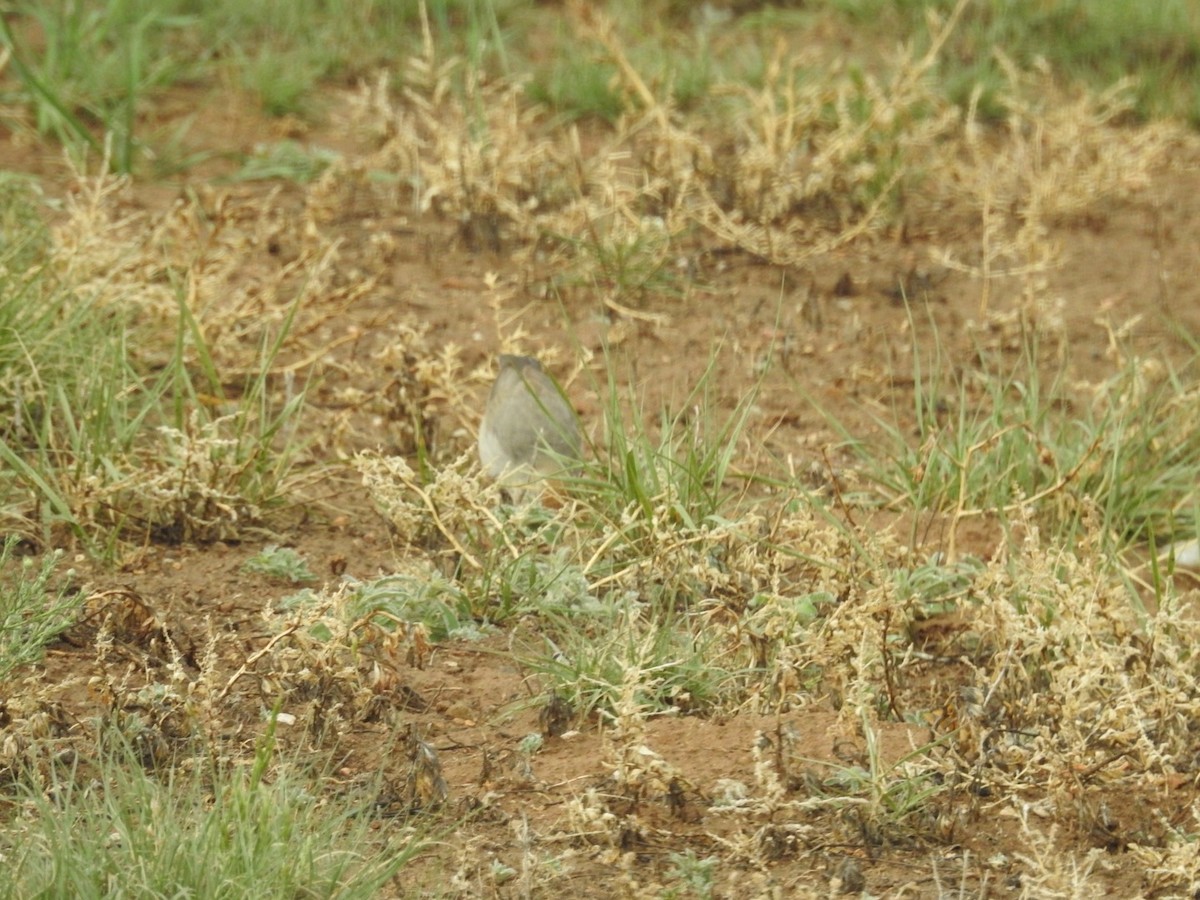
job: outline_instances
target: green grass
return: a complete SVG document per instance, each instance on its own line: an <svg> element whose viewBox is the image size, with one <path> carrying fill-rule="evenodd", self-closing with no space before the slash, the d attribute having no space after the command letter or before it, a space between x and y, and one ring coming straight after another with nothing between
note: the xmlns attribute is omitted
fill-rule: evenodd
<svg viewBox="0 0 1200 900"><path fill-rule="evenodd" d="M615 67L601 60L573 54L568 44L562 53L555 53L553 62L548 64L535 74L527 90L530 100L547 106L567 121L593 118L612 124L625 111L626 103L614 85Z"/></svg>
<svg viewBox="0 0 1200 900"><path fill-rule="evenodd" d="M1130 0L1096 3L1085 0L993 2L969 2L937 66L935 80L940 94L964 107L973 101L984 118L999 121L1005 114L1004 95L1025 89L1012 84L1008 61L1027 72L1044 59L1063 85L1074 82L1099 92L1122 78L1135 77L1134 112L1143 118L1176 117L1200 125L1200 12L1185 0L1146 4ZM608 11L642 76L684 109L713 103L711 88L718 83L751 83L753 48L783 35L803 44L803 35L831 19L851 30L863 43L877 42L886 54L902 43L928 43L927 18L930 9L948 17L956 0L827 0L798 10L766 8L715 22L691 8L672 7L669 29L662 26L660 3L635 6L616 4ZM535 65L531 95L569 118L594 116L611 122L624 106L606 74L613 70L587 44L577 45L575 36L560 31L553 63Z"/></svg>
<svg viewBox="0 0 1200 900"><path fill-rule="evenodd" d="M316 576L312 573L303 557L295 549L269 544L243 564L242 570L246 572L297 584L316 580Z"/></svg>
<svg viewBox="0 0 1200 900"><path fill-rule="evenodd" d="M279 399L268 388L272 366L292 321L289 314L276 334L264 336L257 366L238 395L228 399L199 325L180 297L174 346L152 363L142 356L151 332L141 327L138 304L107 296L105 286L76 287L58 274L49 244L41 235L36 193L26 189L8 190L1 220L24 232L7 243L0 279L0 380L9 404L6 429L0 430L0 506L9 527L55 544L67 533L95 555L113 559L121 542L153 535L166 540L208 540L258 521L279 499L301 445L290 439L304 403L304 391ZM219 398L224 408L212 408L211 397Z"/></svg>
<svg viewBox="0 0 1200 900"><path fill-rule="evenodd" d="M1166 0L1154 4L1125 0L1099 3L1088 0L1015 0L1011 2L970 2L939 66L938 79L947 95L964 106L977 86L983 87L979 109L984 115L1003 116L1000 95L1010 86L1004 60L1011 60L1019 70L1027 71L1040 60L1045 60L1062 81L1076 81L1098 91L1127 76L1137 78L1135 109L1142 118L1175 117L1200 125L1200 10L1187 0ZM928 10L935 9L945 16L955 5L955 0L826 0L824 5L869 33L899 32L901 36L919 35Z"/></svg>
<svg viewBox="0 0 1200 900"><path fill-rule="evenodd" d="M610 365L606 382L592 386L604 403L604 425L590 461L578 477L565 479L565 490L578 505L564 528L566 541L551 540L551 546L572 548L554 567L563 583L574 586L573 602L541 606L537 613L545 623L546 643L524 656L527 670L539 674L543 687L567 699L579 714L614 715L628 701L650 715L674 711L698 712L734 702L757 677L743 667L744 660L724 659L724 637L706 628L701 606L710 582L725 574L723 553L738 518L749 507L744 487L733 471L757 388L751 388L728 414L717 411L713 388L719 365L716 352L676 411L662 410L656 422L645 417L636 398L624 398Z"/></svg>
<svg viewBox="0 0 1200 900"><path fill-rule="evenodd" d="M226 0L200 5L188 0L32 3L24 0L6 18L0 39L14 54L6 97L29 108L33 129L78 151L101 155L106 144L113 169L127 173L160 154L142 120L156 98L169 88L241 84L268 115L324 116L323 86L352 84L384 67L401 77L409 57L420 54L425 35L418 5L411 0L245 4ZM1143 117L1171 116L1200 124L1200 14L1184 0L1157 3L1019 0L969 3L936 68L938 92L964 107L975 99L983 116L998 120L1005 114L1004 96L1015 90L1005 60L1025 72L1044 59L1062 83L1078 82L1098 91L1127 76L1136 78L1134 113ZM764 36L801 43L829 17L889 50L898 43L927 41L926 10L951 11L951 0L887 3L878 0L828 0L802 11L763 9L741 17L698 13L671 3L613 4L605 9L633 64L656 94L680 109L708 109L718 121L728 85L752 85ZM459 57L484 77L529 77L528 96L565 119L594 119L609 123L640 103L619 85L613 60L565 19L552 19L529 0L428 0L426 19L438 58Z"/></svg>
<svg viewBox="0 0 1200 900"><path fill-rule="evenodd" d="M589 623L546 616L546 630L555 636L547 641L541 653L525 655L522 668L538 676L543 690L563 697L584 720L596 712L606 721L617 714L625 698L629 698L643 716L675 713L701 714L735 705L749 679L746 673L731 670L719 663L724 636L704 632L699 620L680 615L658 616L629 601L611 617Z"/></svg>
<svg viewBox="0 0 1200 900"><path fill-rule="evenodd" d="M89 898L120 896L172 896L293 898L298 896L333 898L373 897L422 848L423 839L399 823L374 816L374 795L368 791L346 794L335 804L318 798L321 774L275 757L264 741L250 767L205 763L202 757L157 773L143 769L134 751L118 736L109 736L89 765L52 762L47 776L24 773L4 791L10 801L0 821L0 894L12 897L51 896Z"/></svg>
<svg viewBox="0 0 1200 900"><path fill-rule="evenodd" d="M13 65L27 102L31 105L36 130L71 146L86 147L99 154L103 143L107 143L115 171L131 172L137 151L136 124L139 102L148 92L186 77L184 62L160 49L170 40L169 32L190 27L196 20L172 14L160 4L143 2L98 4L64 3L22 4L11 17L20 27L14 31L7 15L0 30L0 38L13 55Z"/></svg>
<svg viewBox="0 0 1200 900"><path fill-rule="evenodd" d="M276 179L284 179L295 182L304 183L313 181L339 158L336 153L316 147L305 148L292 141L274 143L257 145L230 180L235 181L250 181Z"/></svg>
<svg viewBox="0 0 1200 900"><path fill-rule="evenodd" d="M62 556L61 551L46 554L40 563L16 555L20 540L14 535L7 538L0 549L0 679L7 679L15 669L41 660L44 647L74 623L83 603L84 594L67 586L54 586L56 573Z"/></svg>
<svg viewBox="0 0 1200 900"><path fill-rule="evenodd" d="M593 387L604 403L604 421L599 443L592 448L599 470L574 485L595 516L613 526L622 518L621 533L634 546L642 536L649 539L666 532L693 533L717 522L734 511L739 494L732 467L759 387L753 384L729 413L721 414L716 407L717 353L711 355L705 370L675 409L661 409L657 423L648 418L636 397L624 401L611 366L606 371L608 382Z"/></svg>
<svg viewBox="0 0 1200 900"><path fill-rule="evenodd" d="M930 812L939 796L949 792L949 788L929 758L934 745L919 746L895 762L886 762L882 755L879 734L868 716L860 716L859 726L866 744L861 763L842 766L820 763L815 765L826 774L809 780L817 795L834 807L842 809L845 822L867 846L908 843L918 835L928 837L936 819Z"/></svg>
<svg viewBox="0 0 1200 900"><path fill-rule="evenodd" d="M9 100L28 107L32 129L71 148L77 154L107 155L114 172L130 172L155 156L153 148L144 144L142 118L165 91L175 87L221 89L230 83L242 85L268 115L321 116L318 90L329 83L348 85L386 65L397 70L422 43L418 6L411 0L373 0L365 3L304 0L245 4L226 0L198 5L190 0L124 0L116 3L82 0L40 3L17 2L4 18L0 42L12 52L14 78L1 87ZM449 52L461 51L480 66L503 56L502 5L486 0L433 0L429 3L431 27ZM465 37L459 25L464 19L472 25Z"/></svg>
<svg viewBox="0 0 1200 900"><path fill-rule="evenodd" d="M922 525L944 515L954 525L965 518L985 517L1007 525L1024 518L1028 508L1054 541L1070 544L1085 530L1084 521L1095 516L1117 550L1133 544L1162 544L1194 536L1197 532L1195 471L1200 471L1200 392L1197 356L1177 371L1165 363L1148 368L1145 361L1131 354L1090 396L1071 392L1062 373L1046 378L1038 338L1030 331L1014 356L980 352L975 363L950 376L938 343L931 352L914 345L912 354L913 408L875 419L884 440L860 441L835 419L830 420L861 460L889 508L913 512L909 540L914 547L920 543Z"/></svg>

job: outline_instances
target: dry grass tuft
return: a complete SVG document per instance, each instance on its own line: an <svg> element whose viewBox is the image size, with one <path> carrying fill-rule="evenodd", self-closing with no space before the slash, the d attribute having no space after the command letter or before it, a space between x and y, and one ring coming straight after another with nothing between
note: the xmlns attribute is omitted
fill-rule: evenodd
<svg viewBox="0 0 1200 900"><path fill-rule="evenodd" d="M928 183L926 197L915 197L912 212L915 224L935 234L947 230L938 222L967 216L964 226L980 236L977 258L961 261L949 249L933 253L935 263L965 273L981 280L981 310L988 310L994 281L1017 279L1027 303L1046 294L1042 274L1061 263L1061 249L1054 237L1055 229L1082 220L1103 220L1113 206L1145 190L1188 140L1180 127L1163 121L1132 130L1119 124L1132 104L1128 82L1120 82L1100 96L1085 94L1069 102L1031 101L1040 85L1020 86L1021 76L1013 72L1014 89L1004 99L1009 111L1005 130L997 134L978 125L973 104L956 140L938 146L932 168L940 174ZM1043 77L1040 89L1057 94Z"/></svg>
<svg viewBox="0 0 1200 900"><path fill-rule="evenodd" d="M389 90L387 73L361 88L353 104L353 126L379 144L374 154L329 170L318 188L321 208L337 209L365 193L403 214L436 213L454 224L457 239L470 250L513 250L533 279L592 284L613 310L628 315L651 294L695 278L703 251L734 249L775 264L796 265L897 225L947 238L982 224L979 258L961 261L950 249L936 254L938 263L983 278L985 310L993 278L1032 278L1058 262L1052 227L1093 215L1144 188L1151 173L1161 170L1182 138L1178 129L1164 123L1128 133L1118 124L1128 107L1128 85L1061 105L1043 105L1027 99L1047 88L1013 72L1007 131L991 133L979 126L972 106L964 118L934 94L929 77L965 5L961 3L943 20L931 20L929 48L920 55L902 48L886 77L833 70L813 78L802 56L781 45L774 50L759 86L715 85L721 117L711 122L682 115L654 91L630 60L615 26L599 11L577 6L572 19L580 39L598 49L615 67L628 109L610 134L582 136L576 128L551 131L540 112L521 103L521 84L486 80L456 59L438 60L431 40L422 56L411 60L398 97ZM1030 280L1025 294L1039 294Z"/></svg>

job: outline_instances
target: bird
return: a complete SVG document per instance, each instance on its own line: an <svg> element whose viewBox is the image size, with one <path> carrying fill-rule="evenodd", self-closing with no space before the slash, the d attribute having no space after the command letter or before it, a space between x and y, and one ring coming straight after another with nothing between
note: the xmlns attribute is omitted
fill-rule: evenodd
<svg viewBox="0 0 1200 900"><path fill-rule="evenodd" d="M498 359L499 371L489 395L480 428L478 442L479 459L485 472L506 488L528 487L544 476L570 469L581 457L581 434L576 414L558 385L535 357L501 354Z"/></svg>

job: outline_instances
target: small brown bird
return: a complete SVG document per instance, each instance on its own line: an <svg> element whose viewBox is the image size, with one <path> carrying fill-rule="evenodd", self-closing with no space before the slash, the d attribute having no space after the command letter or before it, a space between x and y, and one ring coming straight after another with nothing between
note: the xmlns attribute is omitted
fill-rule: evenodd
<svg viewBox="0 0 1200 900"><path fill-rule="evenodd" d="M581 436L577 417L558 385L543 369L538 360L532 357L502 354L499 358L499 373L490 393L480 429L478 444L480 460L486 472L507 487L528 486L543 476L560 471L581 457Z"/></svg>

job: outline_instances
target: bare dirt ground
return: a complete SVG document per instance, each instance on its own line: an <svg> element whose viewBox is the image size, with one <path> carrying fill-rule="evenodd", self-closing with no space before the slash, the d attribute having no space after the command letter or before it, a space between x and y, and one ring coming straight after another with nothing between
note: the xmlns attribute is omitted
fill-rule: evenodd
<svg viewBox="0 0 1200 900"><path fill-rule="evenodd" d="M947 369L970 371L982 348L1016 351L1006 315L1019 307L1021 280L994 279L984 312L979 280L930 261L940 250L966 261L978 256L978 223L967 221L934 235L900 227L790 268L766 265L745 254L711 253L697 243L680 294L623 312L605 306L594 284L547 286L554 273L512 263L512 245L476 241L454 220L379 207L367 196L322 218L321 228L339 246L322 302L337 315L317 315L307 346L322 349L311 440L313 465L326 465L358 449L412 452L411 419L395 410L404 372L386 352L399 324L424 330L425 347L461 347L465 400L430 393L417 401L434 457L445 461L470 450L501 334L521 333L520 348L543 355L563 381L587 428L598 421L605 348L619 377L652 409L677 407L714 357L718 408L730 409L762 378L748 433L768 451L746 465L794 471L817 487L849 462L837 435L814 408L812 399L870 441L876 414L905 416L911 406L914 348L939 346ZM877 896L1018 895L1022 885L1006 879L1004 859L1025 851L1016 820L991 815L986 795L962 797L974 826L949 832L941 844L858 841L802 848L790 823L762 821L758 849L738 846L731 817L714 814L709 804L728 781L752 782L756 741L790 728L807 760L857 759L867 750L827 697L787 715L665 716L648 723L644 742L688 776L671 794L628 801L640 828L616 846L594 845L562 828L569 798L606 784L605 739L593 721L548 742L527 769L515 744L539 726L536 689L510 653L537 630L526 625L488 642L438 644L402 673L392 710L337 738L343 757L334 777L351 782L383 766L402 784L408 764L397 726L412 727L438 752L450 792L445 810L424 813L447 832L403 874L397 892L500 896L667 896L671 852L720 857L716 896L826 896L840 884ZM133 680L163 664L165 631L193 665L217 632L230 688L229 735L253 742L266 698L236 669L268 641L262 613L295 587L242 571L244 561L270 542L297 548L325 584L392 572L403 549L350 473L252 541L177 544L150 540L116 572L77 563L110 606L135 612L105 664ZM1045 295L1063 301L1041 323L1047 373L1064 361L1068 380L1094 381L1113 371L1111 329L1126 324L1143 354L1181 361L1191 352L1177 330L1200 335L1200 287L1193 276L1200 237L1200 167L1194 157L1161 174L1138 195L1054 228L1062 264L1046 272ZM276 227L242 246L241 278L268 280L305 252L305 189L286 183L221 184L219 161L182 179L127 187L127 209L155 214L200 196L199 208L271 209ZM1062 847L1105 850L1098 870L1112 897L1139 894L1145 873L1124 848L1158 813L1172 821L1199 798L1193 782L1136 797L1089 789L1107 808L1108 832L1057 834ZM280 135L281 126L215 96L181 97L179 107L200 110L191 135L210 147L243 150ZM47 654L47 677L77 684L100 664L83 625ZM38 173L66 193L71 185L55 151L3 137L0 158L7 169ZM352 156L365 152L343 129L290 123L293 138ZM957 666L947 662L910 687L936 708L954 693ZM929 727L884 725L883 756L894 759L931 738ZM62 699L65 720L80 722L104 708L105 698L79 689ZM987 557L998 538L985 525L959 536L965 550ZM559 858L564 876L528 870L530 855ZM920 550L932 553L945 537L931 521ZM492 860L518 873L511 882L496 881ZM879 514L880 527L908 527Z"/></svg>

